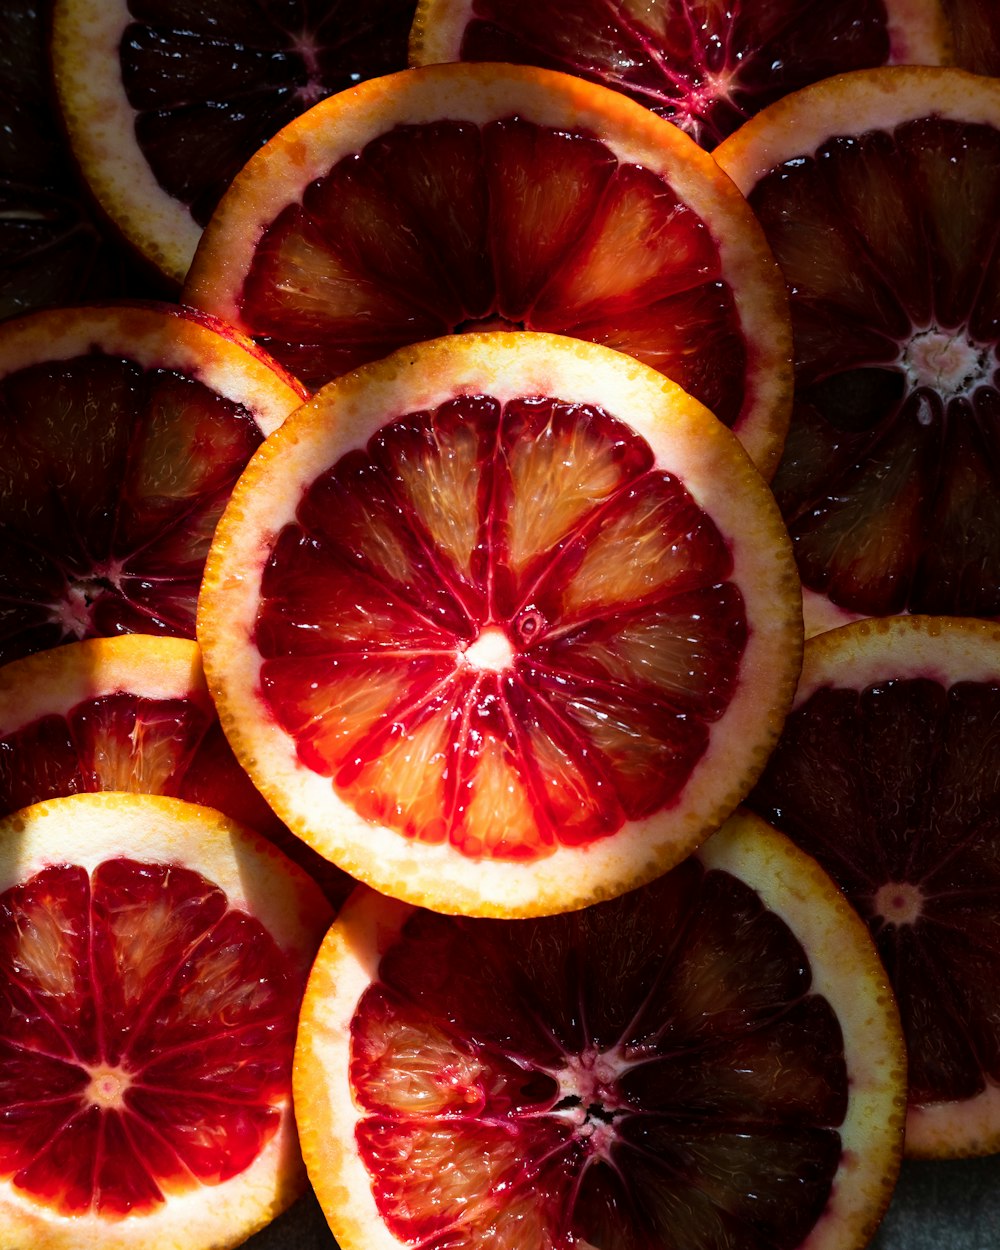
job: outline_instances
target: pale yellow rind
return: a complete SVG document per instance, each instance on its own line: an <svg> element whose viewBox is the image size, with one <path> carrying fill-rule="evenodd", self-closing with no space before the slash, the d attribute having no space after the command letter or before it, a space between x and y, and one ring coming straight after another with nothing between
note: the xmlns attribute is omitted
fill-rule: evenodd
<svg viewBox="0 0 1000 1250"><path fill-rule="evenodd" d="M8 735L47 715L63 715L81 702L123 692L140 694L151 699L187 699L214 716L214 709L205 682L198 645L190 639L132 634L83 640L24 657L0 667L0 735Z"/></svg>
<svg viewBox="0 0 1000 1250"><path fill-rule="evenodd" d="M219 204L204 233L184 287L184 302L209 311L250 333L241 310L242 289L263 232L289 204L300 203L308 185L369 142L400 124L415 125L453 118L479 125L513 115L541 126L596 135L622 163L635 163L663 176L681 201L704 221L720 252L723 275L731 286L748 345L744 405L735 429L765 476L772 475L785 437L791 400L791 344L785 287L758 223L741 196L708 155L676 127L621 94L565 74L524 66L451 64L409 70L366 81L322 101L290 123L251 157Z"/></svg>
<svg viewBox="0 0 1000 1250"><path fill-rule="evenodd" d="M205 876L225 890L230 905L258 918L301 974L306 972L331 918L331 908L311 879L264 840L211 809L160 796L102 793L74 795L36 804L0 821L0 893L52 864L75 863L91 871L103 860L117 856L180 864ZM230 1181L175 1196L151 1215L112 1221L92 1216L66 1217L49 1214L42 1205L24 1196L7 1180L0 1181L0 1250L75 1250L91 1245L107 1250L217 1250L238 1245L288 1207L306 1186L290 1099L282 1103L280 1128L251 1166Z"/></svg>
<svg viewBox="0 0 1000 1250"><path fill-rule="evenodd" d="M97 200L128 240L165 275L179 284L184 278L202 231L187 206L168 193L157 180L135 135L136 113L127 99L120 68L119 46L132 17L126 0L56 0L53 11L52 56L56 89L73 152Z"/></svg>
<svg viewBox="0 0 1000 1250"><path fill-rule="evenodd" d="M840 1130L845 1152L826 1208L798 1250L861 1250L871 1238L889 1202L898 1174L905 1108L905 1055L896 1005L868 931L839 890L814 861L758 818L740 811L695 853L706 867L728 871L758 891L764 903L787 923L809 956L814 990L826 997L842 1025L850 1091L846 1118ZM350 1026L363 993L377 977L379 958L395 942L411 908L361 887L351 896L320 948L305 995L296 1049L293 1085L303 1151L310 1180L335 1237L343 1250L400 1250L402 1243L385 1228L372 1193L372 1181L355 1147L355 1129L362 1115L350 1091Z"/></svg>
<svg viewBox="0 0 1000 1250"><path fill-rule="evenodd" d="M622 354L574 339L523 332L456 336L416 345L325 387L258 450L236 488L218 527L199 599L198 633L208 680L226 733L240 762L285 823L322 854L383 893L446 911L486 915L533 915L572 909L650 880L674 864L726 818L755 782L781 728L800 668L801 603L791 547L771 495L733 434L673 383ZM276 725L261 695L259 653L251 643L262 575L275 536L293 517L303 489L325 467L353 448L362 447L378 427L404 412L424 410L460 393L490 393L501 401L523 394L549 394L570 402L595 403L632 426L651 444L660 467L675 472L729 542L751 629L737 687L726 715L712 727L709 748L675 805L584 848L563 846L532 865L466 858L448 846L417 843L360 817L336 795L329 781L300 764L293 739Z"/></svg>
<svg viewBox="0 0 1000 1250"><path fill-rule="evenodd" d="M84 357L95 351L131 361L143 368L171 370L197 380L221 396L248 409L264 435L270 434L305 397L305 390L249 338L203 314L168 304L138 303L111 303L38 311L4 323L0 330L0 378L40 363Z"/></svg>
<svg viewBox="0 0 1000 1250"><path fill-rule="evenodd" d="M896 66L846 72L816 83L782 98L749 120L719 146L712 155L748 198L763 177L791 159L812 156L818 148L838 136L851 136L879 130L890 130L909 121L931 116L1000 128L1000 82L953 68L929 66Z"/></svg>

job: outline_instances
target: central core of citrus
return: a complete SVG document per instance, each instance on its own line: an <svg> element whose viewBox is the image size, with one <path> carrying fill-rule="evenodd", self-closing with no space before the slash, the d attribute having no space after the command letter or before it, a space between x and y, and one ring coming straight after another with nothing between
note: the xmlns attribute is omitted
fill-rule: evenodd
<svg viewBox="0 0 1000 1250"><path fill-rule="evenodd" d="M464 660L477 669L499 672L510 666L514 657L514 650L504 631L499 626L486 626L480 633L478 637L464 652Z"/></svg>
<svg viewBox="0 0 1000 1250"><path fill-rule="evenodd" d="M108 1109L118 1109L123 1106L125 1093L130 1083L130 1077L122 1069L103 1066L91 1069L91 1079L85 1091L85 1098L90 1103Z"/></svg>
<svg viewBox="0 0 1000 1250"><path fill-rule="evenodd" d="M964 333L931 328L917 333L906 346L902 353L900 362L911 388L926 387L933 389L946 399L969 393L977 386L989 381L992 369L987 348L973 344Z"/></svg>
<svg viewBox="0 0 1000 1250"><path fill-rule="evenodd" d="M874 912L885 922L897 925L914 923L919 917L923 909L923 894L919 887L906 882L888 882L879 888L873 899Z"/></svg>

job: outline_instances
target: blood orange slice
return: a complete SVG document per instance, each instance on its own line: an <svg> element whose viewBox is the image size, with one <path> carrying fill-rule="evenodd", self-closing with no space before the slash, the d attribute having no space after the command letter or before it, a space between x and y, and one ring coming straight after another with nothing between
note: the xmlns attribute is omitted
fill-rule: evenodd
<svg viewBox="0 0 1000 1250"><path fill-rule="evenodd" d="M997 441L1000 268L996 216L1000 184L1000 82L955 70L899 67L847 74L810 87L761 113L718 149L715 156L748 195L790 284L796 367L795 403L791 431L773 487L792 535L806 595L808 633L857 617L905 612L990 616L1000 615L1000 500Z"/></svg>
<svg viewBox="0 0 1000 1250"><path fill-rule="evenodd" d="M294 1067L295 1105L309 1177L342 1250L370 1250L608 1246L724 1246L850 1250L866 1245L892 1193L901 1145L905 1063L895 1006L865 927L818 866L763 823L741 814L665 877L634 892L569 915L517 921L455 918L408 907L363 889L351 897L320 948L303 1003Z"/></svg>
<svg viewBox="0 0 1000 1250"><path fill-rule="evenodd" d="M785 290L747 205L710 158L675 128L617 93L565 76L524 67L449 65L385 76L322 102L293 122L247 164L204 233L183 296L255 337L296 375L313 387L403 345L461 329L507 327L569 334L620 349L669 375L735 429L766 476L780 451L787 420L790 344L785 335Z"/></svg>
<svg viewBox="0 0 1000 1250"><path fill-rule="evenodd" d="M98 200L126 237L171 279L182 282L203 227L224 190L251 154L293 117L326 95L376 75L404 68L415 0L368 0L362 5L347 5L334 0L294 0L284 3L223 0L203 9L184 0L55 0L52 43L55 82L73 150Z"/></svg>
<svg viewBox="0 0 1000 1250"><path fill-rule="evenodd" d="M810 639L795 707L781 740L749 802L825 865L869 923L899 1000L909 1052L910 1087L905 1150L915 1157L978 1154L1000 1151L1000 955L996 938L1000 915L1000 638L995 625L967 619L913 616L854 623Z"/></svg>
<svg viewBox="0 0 1000 1250"><path fill-rule="evenodd" d="M128 632L193 635L195 604L208 542L232 485L256 447L303 398L303 391L253 344L212 319L169 306L111 305L34 313L0 328L0 663L79 638Z"/></svg>
<svg viewBox="0 0 1000 1250"><path fill-rule="evenodd" d="M995 76L1000 75L1000 15L993 0L942 0L942 6L947 17L954 45L954 63L960 67L977 73Z"/></svg>
<svg viewBox="0 0 1000 1250"><path fill-rule="evenodd" d="M0 668L0 816L37 802L74 793L113 790L169 795L214 808L265 835L321 883L330 900L340 903L354 882L292 835L268 806L235 759L220 726L204 679L199 649L192 640L134 634L78 642L13 661Z"/></svg>
<svg viewBox="0 0 1000 1250"><path fill-rule="evenodd" d="M351 873L389 894L447 911L512 915L564 910L613 894L663 872L721 823L749 788L777 734L798 670L801 619L798 589L787 541L766 486L731 433L673 383L618 352L555 335L501 333L452 336L409 348L329 385L267 440L242 477L221 520L206 568L197 624L208 680L235 753L277 812L298 835Z"/></svg>
<svg viewBox="0 0 1000 1250"><path fill-rule="evenodd" d="M888 64L940 64L948 52L948 29L937 0L745 0L724 4L671 0L544 0L527 6L517 0L419 0L410 40L410 60L417 65L446 61L504 61L540 65L577 74L623 92L670 119L710 150L764 106L807 84L839 72Z"/></svg>
<svg viewBox="0 0 1000 1250"><path fill-rule="evenodd" d="M236 1246L292 1200L305 1184L291 1107L291 1059L298 1011L306 976L330 913L313 883L273 848L206 808L157 795L80 794L29 807L0 823L0 1238L5 1246L43 1245L56 1250L145 1246L199 1248Z"/></svg>

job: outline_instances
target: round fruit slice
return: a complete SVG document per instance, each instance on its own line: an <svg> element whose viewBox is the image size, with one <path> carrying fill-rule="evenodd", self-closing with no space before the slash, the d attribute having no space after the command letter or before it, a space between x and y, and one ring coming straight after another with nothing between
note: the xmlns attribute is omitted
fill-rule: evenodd
<svg viewBox="0 0 1000 1250"><path fill-rule="evenodd" d="M806 596L808 633L854 618L907 612L985 616L1000 615L1000 446L997 433L1000 264L996 218L1000 187L1000 82L948 69L897 68L855 72L810 87L761 113L718 149L716 157L747 194L767 233L791 289L796 381L792 426L773 487L791 532Z"/></svg>
<svg viewBox="0 0 1000 1250"><path fill-rule="evenodd" d="M295 1109L309 1177L342 1250L471 1247L718 1246L852 1250L866 1245L892 1194L901 1147L906 1065L895 1006L865 927L819 867L762 822L740 814L692 856L650 886L569 915L514 921L444 917L361 889L351 897L320 949L304 999L294 1065Z"/></svg>
<svg viewBox="0 0 1000 1250"><path fill-rule="evenodd" d="M916 1156L983 1154L1000 1150L1000 949L996 937L1000 921L1000 636L995 625L967 619L912 616L857 622L810 639L794 710L763 777L748 802L822 862L868 922L898 997L909 1053L910 1086L905 1151Z"/></svg>
<svg viewBox="0 0 1000 1250"><path fill-rule="evenodd" d="M259 3L255 0L217 0L209 7L192 6L187 0L55 0L52 51L58 96L76 158L105 211L134 245L172 280L183 281L203 227L223 192L249 156L287 122L323 97L370 77L404 68L415 0L368 0L361 6L330 0Z"/></svg>
<svg viewBox="0 0 1000 1250"><path fill-rule="evenodd" d="M129 632L193 635L195 605L208 543L231 488L256 447L303 398L304 392L252 343L209 318L165 305L110 305L35 313L0 327L0 663L80 638Z"/></svg>
<svg viewBox="0 0 1000 1250"><path fill-rule="evenodd" d="M206 567L198 624L208 681L237 757L287 825L323 854L382 892L446 911L509 915L557 912L612 895L665 871L724 820L752 784L779 730L798 673L801 618L792 556L769 491L730 432L671 382L620 353L556 335L501 332L448 337L405 350L327 386L266 441L239 482L222 519Z"/></svg>
<svg viewBox="0 0 1000 1250"><path fill-rule="evenodd" d="M785 289L747 204L707 155L673 126L615 92L562 75L524 67L447 65L385 76L322 102L293 122L247 164L205 232L185 287L185 301L214 313L254 336L298 377L312 387L409 343L464 329L521 328L574 335L624 351L672 377L735 430L766 477L774 467L787 424L790 376Z"/></svg>
<svg viewBox="0 0 1000 1250"><path fill-rule="evenodd" d="M152 282L99 219L77 175L59 122L51 83L47 47L48 4L36 3L0 5L0 134L2 138L0 180L0 320L42 307L131 294L152 294Z"/></svg>
<svg viewBox="0 0 1000 1250"><path fill-rule="evenodd" d="M518 0L419 0L410 40L410 59L416 66L445 61L504 61L545 66L577 74L623 92L680 126L709 151L764 106L807 84L842 71L886 64L939 64L947 56L949 31L937 0L732 0L726 4L671 0L623 0L612 5L600 0L545 0L527 5Z"/></svg>
<svg viewBox="0 0 1000 1250"><path fill-rule="evenodd" d="M0 666L0 816L43 800L80 792L115 790L169 795L217 809L275 842L319 882L332 902L341 902L354 882L294 836L274 814L235 759L222 731L204 679L199 649L193 640L135 634L77 642Z"/></svg>
<svg viewBox="0 0 1000 1250"><path fill-rule="evenodd" d="M72 1250L84 1245L113 1250L142 1246L200 1248L236 1246L290 1203L305 1185L291 1105L291 1062L298 1011L309 966L329 919L329 907L308 877L268 845L212 810L165 797L114 793L75 795L31 806L0 824L0 1246Z"/></svg>

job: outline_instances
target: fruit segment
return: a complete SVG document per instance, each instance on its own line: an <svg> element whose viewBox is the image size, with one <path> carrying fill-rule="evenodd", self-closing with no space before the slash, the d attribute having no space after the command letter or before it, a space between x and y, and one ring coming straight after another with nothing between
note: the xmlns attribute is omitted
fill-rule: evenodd
<svg viewBox="0 0 1000 1250"><path fill-rule="evenodd" d="M741 662L748 629L727 543L675 476L655 471L649 444L598 407L522 398L503 405L473 396L383 426L368 445L317 477L279 536L265 572L253 638L262 655L261 686L272 715L296 739L301 758L331 781L361 814L423 842L447 842L471 857L538 858L561 842L586 843L673 802L708 744L708 727L725 712Z"/></svg>

